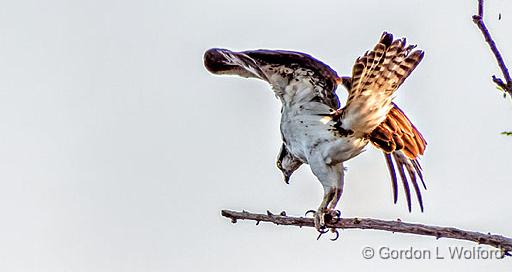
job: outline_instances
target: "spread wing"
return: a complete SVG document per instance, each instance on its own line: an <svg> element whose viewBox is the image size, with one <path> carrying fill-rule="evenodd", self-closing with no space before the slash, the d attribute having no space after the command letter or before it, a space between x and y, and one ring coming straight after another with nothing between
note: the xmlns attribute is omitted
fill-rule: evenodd
<svg viewBox="0 0 512 272"><path fill-rule="evenodd" d="M292 51L276 50L254 50L239 52L235 52L225 49L214 48L207 51L204 55L204 63L206 68L212 73L222 75L222 74L235 75L251 78L257 78L268 82L272 87L279 98L283 101L285 96L288 91L294 92L300 89L306 98L325 104L326 108L336 110L340 105L339 100L335 92L340 79L335 71L322 62L307 54ZM302 162L287 151L286 146L283 144L277 163L278 167L282 172L287 183L292 173L302 165Z"/></svg>
<svg viewBox="0 0 512 272"><path fill-rule="evenodd" d="M409 211L411 211L411 196L408 175L415 192L422 212L423 210L423 202L420 189L418 185L418 178L426 189L418 157L424 153L426 143L422 135L399 108L392 102L393 94L411 73L423 58L423 52L419 50L412 51L416 46L407 46L405 39L393 40L392 34L384 33L373 50L366 52L364 56L357 59L353 69L352 78L342 78L342 83L349 90L349 94L346 105L342 110L339 122L342 128L362 137L368 137L372 144L383 151L390 173L392 182L394 202L397 203L398 193L397 169L404 188Z"/></svg>
<svg viewBox="0 0 512 272"><path fill-rule="evenodd" d="M424 210L420 187L418 184L418 178L422 183L425 190L426 188L422 172L422 168L419 162L419 156L423 155L427 143L421 134L400 109L394 103L392 108L389 112L385 120L370 134L369 138L372 144L383 151L384 153L390 174L392 183L394 203L397 203L398 193L398 181L396 171L397 170L403 185L408 206L408 210L411 211L411 196L409 183L409 179L412 184L422 212Z"/></svg>
<svg viewBox="0 0 512 272"><path fill-rule="evenodd" d="M236 75L251 78L256 78L269 82L280 99L287 92L287 88L293 84L299 84L296 88L310 92L310 96L334 109L338 109L340 105L339 100L335 92L340 79L335 71L322 62L307 54L298 52L281 50L253 50L240 52L236 52L225 49L214 48L208 50L204 55L204 63L206 68L211 72L215 74L221 74Z"/></svg>
<svg viewBox="0 0 512 272"><path fill-rule="evenodd" d="M341 126L344 130L354 132L355 136L364 137L368 135L385 120L388 113L392 107L393 94L420 62L423 57L423 51L418 50L412 51L415 46L407 46L405 38L394 40L392 35L388 33L384 33L378 43L373 50L366 52L364 56L357 59L353 69L351 85L347 102L341 113L340 120Z"/></svg>

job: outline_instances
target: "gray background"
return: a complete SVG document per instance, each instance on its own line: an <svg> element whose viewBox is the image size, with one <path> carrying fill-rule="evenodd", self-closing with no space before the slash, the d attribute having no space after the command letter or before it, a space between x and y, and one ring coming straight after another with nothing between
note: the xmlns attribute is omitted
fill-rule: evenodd
<svg viewBox="0 0 512 272"><path fill-rule="evenodd" d="M470 19L476 8L476 1L232 1L2 1L0 12L0 271L235 271L297 270L337 271L377 268L384 271L428 271L437 270L496 271L511 267L512 261L390 260L366 260L361 257L363 247L417 248L447 252L449 246L473 247L472 243L376 231L346 230L338 241L316 240L315 230L244 222L234 225L220 216L220 209L245 209L257 212L285 210L296 216L319 205L323 189L307 167L302 167L287 186L274 164L280 144L278 125L280 105L266 84L255 80L211 76L202 66L202 52L211 47L226 47L237 50L260 48L290 49L307 52L331 65L341 76L349 73L355 58L374 45L383 30L402 36L426 51L425 60L400 89L397 100L430 143L422 161L429 186L425 194L426 212L407 213L403 195L394 206L387 171L382 154L369 146L366 152L349 162L345 191L339 206L345 216L373 217L418 222L512 235L510 206L512 138L499 135L502 130L512 129L510 100L503 99L489 78L499 71L481 35ZM512 4L504 0L487 1L486 20L508 63L512 66ZM498 11L504 15L498 22Z"/></svg>

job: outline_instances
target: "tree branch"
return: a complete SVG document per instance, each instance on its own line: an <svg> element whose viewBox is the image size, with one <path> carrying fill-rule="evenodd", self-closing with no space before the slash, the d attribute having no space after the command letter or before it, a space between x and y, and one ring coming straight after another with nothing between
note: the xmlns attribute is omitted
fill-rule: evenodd
<svg viewBox="0 0 512 272"><path fill-rule="evenodd" d="M484 37L495 57L505 79L506 83L501 79L494 75L492 77L493 82L499 86L503 91L507 93L512 97L512 79L501 55L497 47L495 42L492 38L490 33L485 24L483 20L484 8L484 0L479 0L478 5L478 15L473 15L473 21L478 27L481 31Z"/></svg>
<svg viewBox="0 0 512 272"><path fill-rule="evenodd" d="M470 241L491 246L503 250L504 254L510 256L508 252L512 251L512 239L499 235L484 234L479 232L467 231L451 227L430 226L421 224L406 223L399 220L395 221L390 221L366 218L341 218L337 223L327 223L327 228L348 229L370 229L412 234L437 237L437 239L442 238L447 238ZM239 212L228 210L222 210L222 216L230 218L234 224L239 220L252 220L258 222L270 222L279 225L290 225L302 227L314 227L314 222L312 218L296 217L289 217L283 212L279 215L274 215L267 211L267 214L258 214L250 213L245 211Z"/></svg>

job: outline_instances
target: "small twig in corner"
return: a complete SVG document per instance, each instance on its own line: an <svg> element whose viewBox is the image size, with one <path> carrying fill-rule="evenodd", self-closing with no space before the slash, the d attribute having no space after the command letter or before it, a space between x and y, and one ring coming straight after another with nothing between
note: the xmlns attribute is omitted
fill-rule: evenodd
<svg viewBox="0 0 512 272"><path fill-rule="evenodd" d="M494 55L501 70L504 78L505 82L501 79L494 75L492 77L493 82L497 85L512 97L512 79L510 75L507 67L497 47L495 42L492 38L490 33L485 24L483 20L484 10L484 0L479 0L478 5L478 15L473 15L473 21L478 27L481 31L485 39Z"/></svg>

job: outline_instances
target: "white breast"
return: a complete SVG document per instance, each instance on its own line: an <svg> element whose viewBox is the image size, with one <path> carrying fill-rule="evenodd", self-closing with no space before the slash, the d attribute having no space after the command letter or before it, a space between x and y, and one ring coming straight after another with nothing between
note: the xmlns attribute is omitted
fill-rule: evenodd
<svg viewBox="0 0 512 272"><path fill-rule="evenodd" d="M283 107L281 123L281 132L287 148L291 154L300 159L307 164L312 157L321 157L328 164L335 164L349 159L361 153L364 147L367 143L367 140L350 137L342 137L334 131L333 122L328 116L333 110L326 105L318 102L307 102Z"/></svg>

